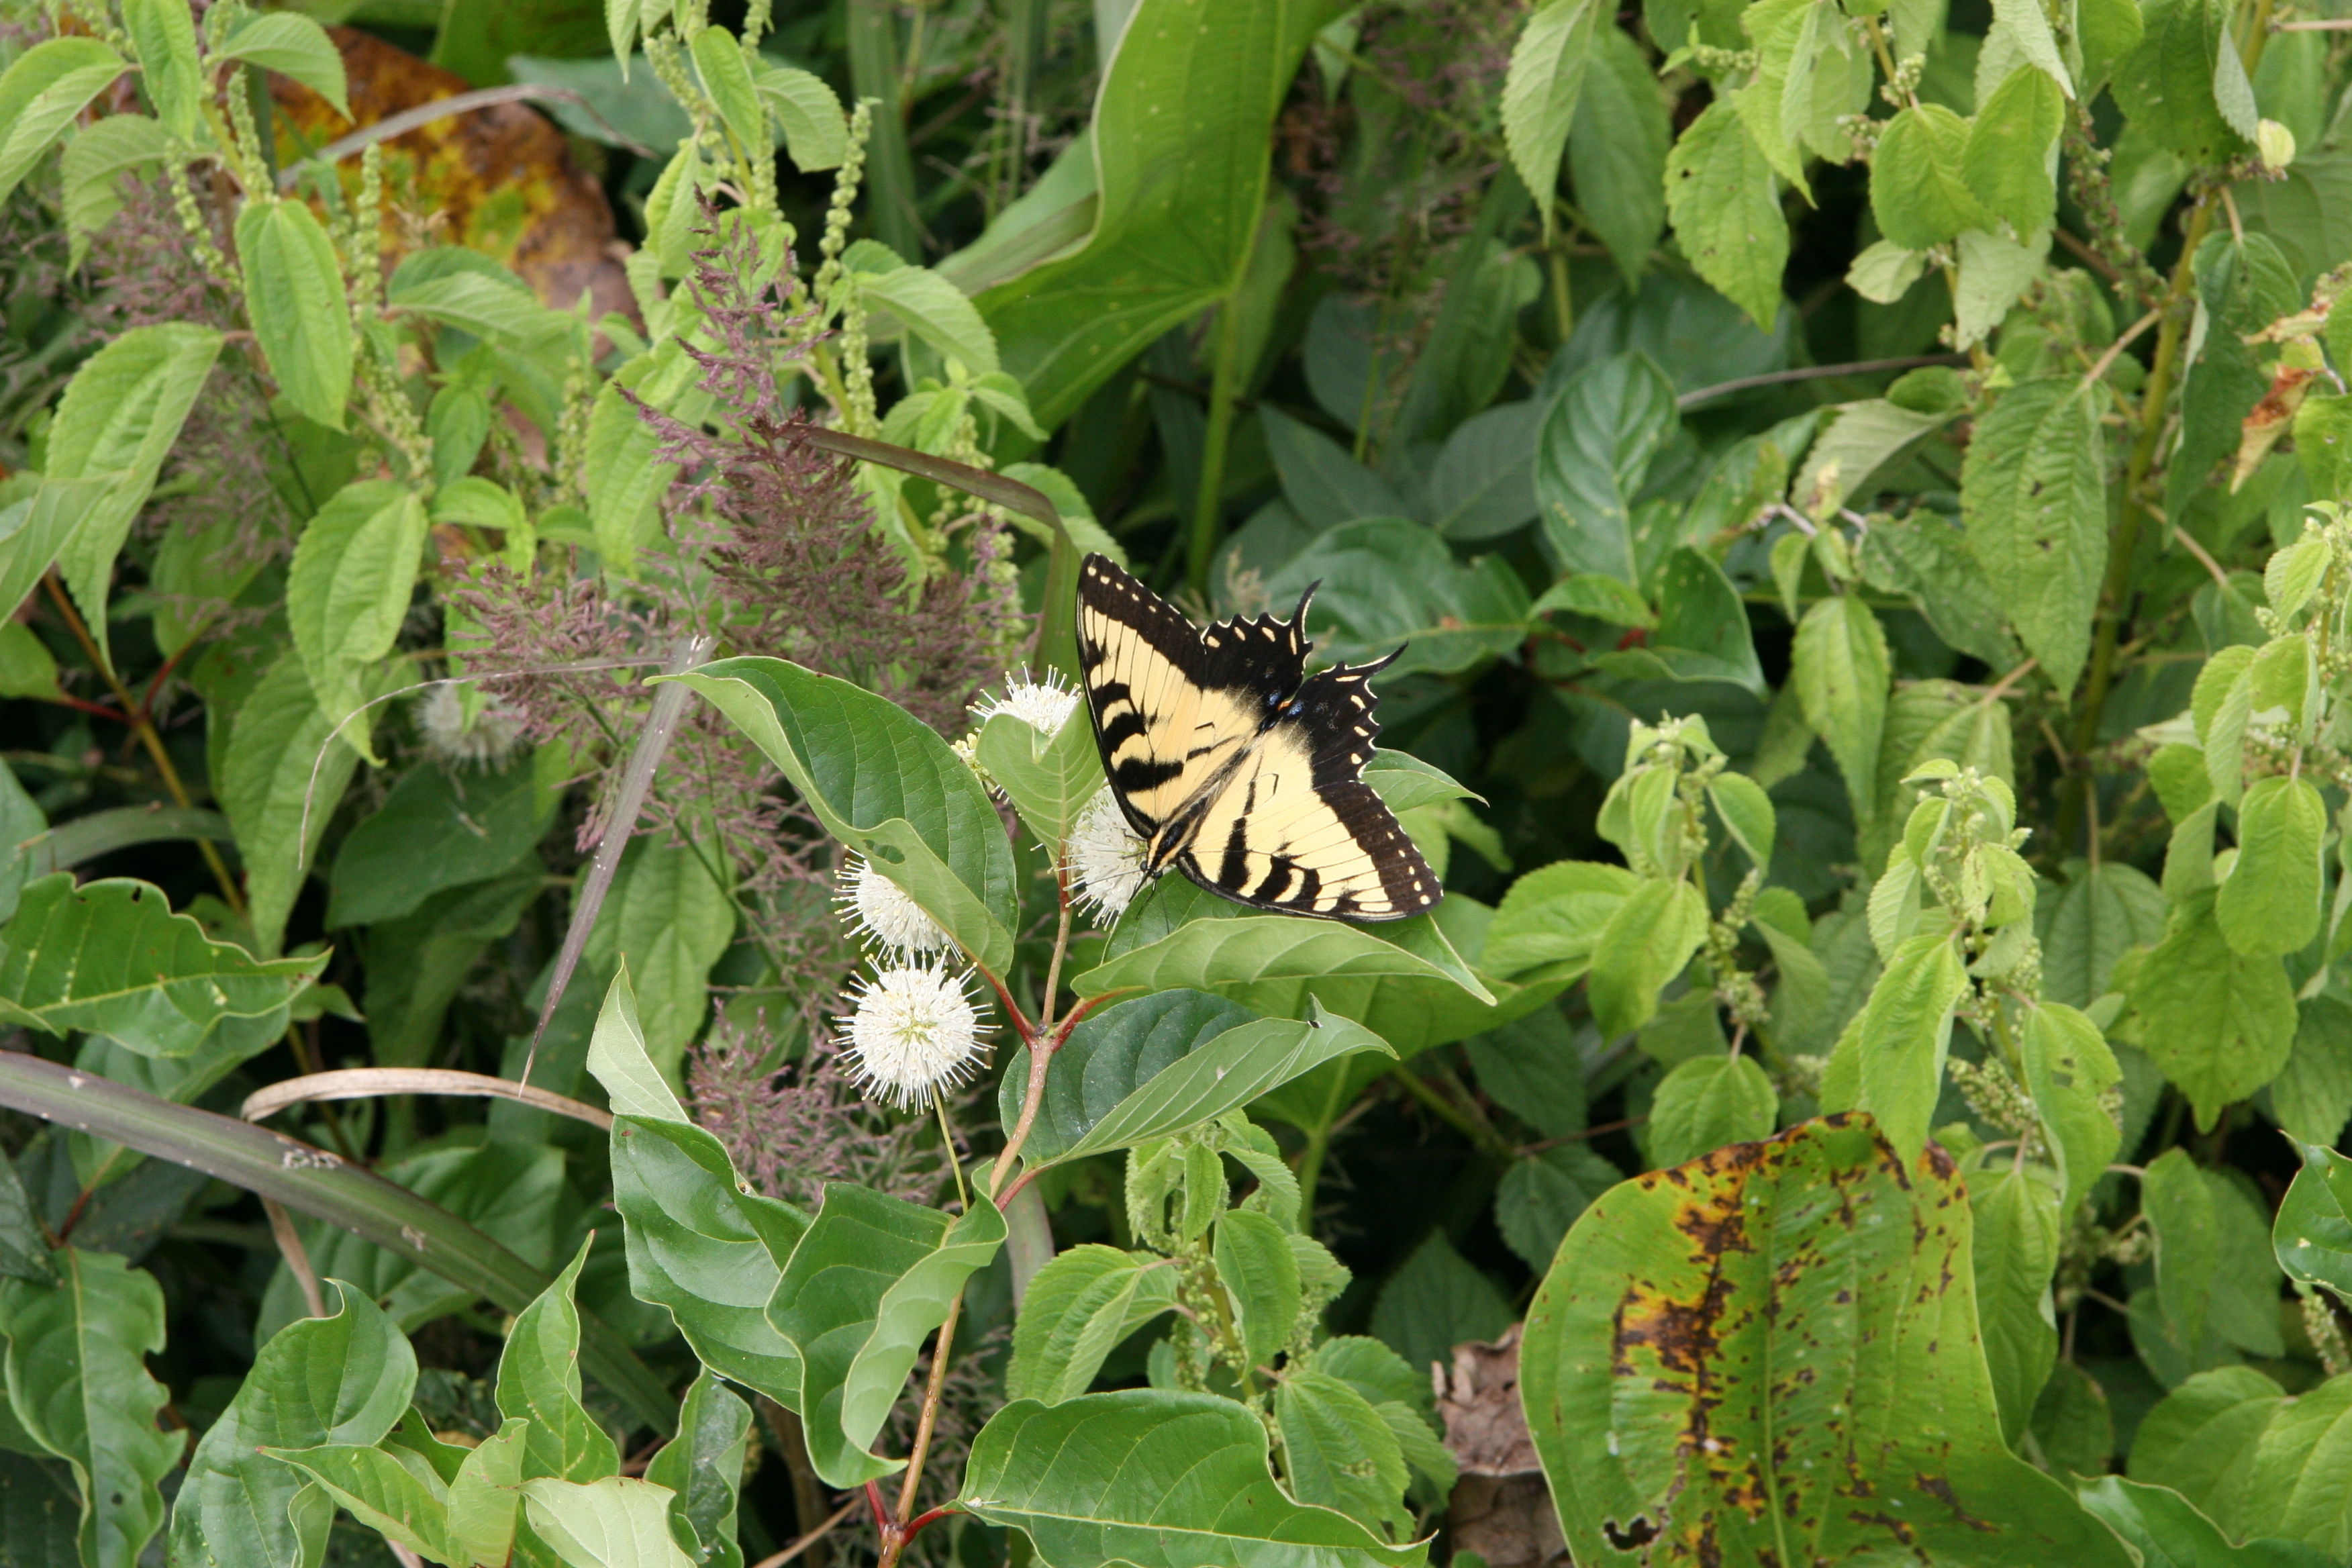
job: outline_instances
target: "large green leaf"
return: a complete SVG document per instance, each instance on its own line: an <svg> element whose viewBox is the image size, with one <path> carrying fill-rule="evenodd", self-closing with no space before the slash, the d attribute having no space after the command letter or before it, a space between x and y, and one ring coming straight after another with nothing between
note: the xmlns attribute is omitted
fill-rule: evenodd
<svg viewBox="0 0 2352 1568"><path fill-rule="evenodd" d="M2284 1395L2276 1383L2251 1368L2230 1366L2189 1378L2148 1414L2134 1444L2130 1465L2131 1479L2174 1488L2232 1539L2263 1535L2306 1543L2337 1563L2352 1552L2352 1498L2342 1482L2340 1455L2352 1438L2352 1377L2338 1375L2294 1395Z"/></svg>
<svg viewBox="0 0 2352 1568"><path fill-rule="evenodd" d="M302 202L266 197L247 202L237 216L236 237L247 314L267 363L283 395L304 417L341 431L353 374L353 332L341 266L326 230Z"/></svg>
<svg viewBox="0 0 2352 1568"><path fill-rule="evenodd" d="M1530 1429L1579 1568L1659 1562L1848 1562L1875 1557L1995 1565L2126 1568L2131 1557L2059 1484L2006 1451L1978 1343L1967 1205L1954 1168L1938 1150L1906 1165L1862 1117L1827 1118L1618 1187L1591 1206L1569 1237L1530 1309L1521 1358L1522 1394Z"/></svg>
<svg viewBox="0 0 2352 1568"><path fill-rule="evenodd" d="M523 1489L530 1528L568 1568L688 1568L693 1560L681 1551L669 1529L673 1497L668 1489L646 1480L613 1476L584 1485L543 1479L525 1482Z"/></svg>
<svg viewBox="0 0 2352 1568"><path fill-rule="evenodd" d="M1301 1501L1338 1510L1390 1540L1411 1536L1413 1519L1402 1495L1410 1476L1397 1435L1370 1400L1352 1384L1323 1372L1302 1368L1287 1372L1276 1392L1275 1410L1292 1493Z"/></svg>
<svg viewBox="0 0 2352 1568"><path fill-rule="evenodd" d="M1032 831L1046 846L1063 845L1086 805L1105 784L1105 774L1091 725L1072 711L1050 738L1011 711L992 714L980 730L975 752L981 765L1012 802Z"/></svg>
<svg viewBox="0 0 2352 1568"><path fill-rule="evenodd" d="M1656 453L1678 427L1674 385L1645 354L1627 352L1589 366L1569 380L1551 405L1538 439L1536 477L1543 536L1555 563L1566 573L1600 574L1639 588L1643 578L1631 514Z"/></svg>
<svg viewBox="0 0 2352 1568"><path fill-rule="evenodd" d="M169 1392L147 1372L143 1357L164 1350L164 1299L154 1279L116 1256L65 1247L51 1254L58 1283L46 1286L16 1279L0 1279L0 1329L7 1337L5 1369L8 1397L16 1423L45 1449L70 1464L83 1500L79 1539L83 1568L131 1568L165 1518L158 1483L181 1459L184 1439L155 1425Z"/></svg>
<svg viewBox="0 0 2352 1568"><path fill-rule="evenodd" d="M529 1419L522 1474L580 1482L591 1481L617 1473L620 1457L612 1439L582 1403L578 1366L581 1322L573 1294L581 1269L587 1259L590 1243L584 1242L570 1263L511 1323L497 1372L496 1393L499 1407L505 1417Z"/></svg>
<svg viewBox="0 0 2352 1568"><path fill-rule="evenodd" d="M1961 496L1969 544L2027 649L2040 658L2057 690L2071 691L2084 662L2107 556L2106 449L2098 387L2085 386L2078 374L2033 381L2008 390L1978 424L1962 470Z"/></svg>
<svg viewBox="0 0 2352 1568"><path fill-rule="evenodd" d="M1857 594L1827 596L1807 611L1796 633L1791 675L1808 726L1825 742L1843 775L1857 822L1865 826L1876 816L1879 752L1885 722L1891 665L1886 639L1875 615Z"/></svg>
<svg viewBox="0 0 2352 1568"><path fill-rule="evenodd" d="M1105 1027L1059 1086L1049 1068L1047 1101L1026 1149L1032 1164L1056 1163L1128 1147L1205 1123L1330 1060L1366 1050L1395 1055L1381 1039L1353 1021L1329 1014L1313 1003L1308 1019L1257 1018L1243 1021L1215 1012L1213 999L1179 990L1126 1003L1104 1015ZM1016 1115L1025 1096L1024 1056L1007 1073L1003 1095L1006 1114Z"/></svg>
<svg viewBox="0 0 2352 1568"><path fill-rule="evenodd" d="M215 786L245 865L251 922L261 952L273 954L281 943L285 922L306 879L310 854L318 845L359 763L359 753L322 710L299 657L289 651L278 659L237 710Z"/></svg>
<svg viewBox="0 0 2352 1568"><path fill-rule="evenodd" d="M1290 1501L1269 1472L1265 1427L1247 1406L1213 1395L1139 1390L1086 1395L1050 1406L1021 1399L996 1412L974 1440L960 1503L988 1523L1022 1530L1045 1568L1083 1568L1118 1561L1143 1568L1197 1568L1236 1563L1251 1568L1400 1568L1425 1561L1425 1545L1389 1546L1343 1513Z"/></svg>
<svg viewBox="0 0 2352 1568"><path fill-rule="evenodd" d="M2326 1285L2348 1300L2352 1300L2352 1161L2325 1146L2305 1143L2300 1146L2303 1163L2276 1214L2273 1232L2274 1252L2281 1268L2298 1284Z"/></svg>
<svg viewBox="0 0 2352 1568"><path fill-rule="evenodd" d="M79 510L79 521L56 555L61 573L102 653L108 650L108 592L114 563L215 363L223 339L216 331L192 323L169 322L131 328L80 365L58 405L47 448L47 477L54 481L90 481L100 486Z"/></svg>
<svg viewBox="0 0 2352 1568"><path fill-rule="evenodd" d="M2238 858L2234 870L2217 893L2214 915L2231 949L2247 956L2281 956L2303 949L2319 930L2324 878L2322 849L2329 815L2319 793L2306 779L2273 775L2248 785L2238 807Z"/></svg>
<svg viewBox="0 0 2352 1568"><path fill-rule="evenodd" d="M985 969L1001 975L1011 963L1017 897L1012 850L992 803L969 766L933 731L892 703L841 680L775 658L720 660L678 679L719 706L784 772L827 829L907 890Z"/></svg>
<svg viewBox="0 0 2352 1568"><path fill-rule="evenodd" d="M5 200L78 114L128 67L113 49L94 37L69 36L46 39L19 54L0 79L0 200Z"/></svg>
<svg viewBox="0 0 2352 1568"><path fill-rule="evenodd" d="M2138 965L2129 994L2143 1024L2139 1040L2147 1053L2189 1100L2200 1127L2210 1127L2225 1104L2252 1095L2280 1071L2293 1049L2298 1021L2293 989L2275 958L2244 958L2231 949L2214 916L2212 894L2200 892L2175 911L2171 931Z"/></svg>
<svg viewBox="0 0 2352 1568"><path fill-rule="evenodd" d="M1012 1358L1005 1375L1006 1396L1056 1404L1086 1393L1111 1351L1137 1329L1175 1306L1175 1260L1086 1243L1057 1254L1031 1280L1015 1321Z"/></svg>
<svg viewBox="0 0 2352 1568"><path fill-rule="evenodd" d="M173 1562L213 1568L283 1568L317 1560L324 1546L326 1513L298 1471L258 1452L260 1448L376 1444L407 1409L415 1379L415 1359L405 1336L365 1295L337 1281L329 1283L338 1305L332 1316L298 1320L264 1343L235 1398L197 1444L172 1510L171 1552Z"/></svg>
<svg viewBox="0 0 2352 1568"><path fill-rule="evenodd" d="M1082 248L981 294L978 304L998 341L1004 367L1023 382L1036 420L1048 428L1059 424L1098 385L1143 347L1240 285L1264 208L1272 123L1310 36L1333 12L1317 0L1138 0L1106 67L1092 132L1094 223Z"/></svg>
<svg viewBox="0 0 2352 1568"><path fill-rule="evenodd" d="M671 1536L701 1568L741 1568L743 1554L736 1534L739 1492L744 1475L746 1440L752 1420L751 1408L706 1367L690 1385L680 1405L679 1433L647 1465L644 1479L671 1490Z"/></svg>
<svg viewBox="0 0 2352 1568"><path fill-rule="evenodd" d="M1790 238L1771 163L1727 97L1716 100L1683 133L1666 161L1667 209L1684 251L1702 279L1739 305L1762 330L1771 331L1781 306L1780 281L1789 256Z"/></svg>
<svg viewBox="0 0 2352 1568"><path fill-rule="evenodd" d="M1549 230L1559 168L1593 51L1596 24L1602 11L1592 0L1547 0L1532 11L1511 56L1500 106L1506 143L1524 186L1536 195L1547 234Z"/></svg>
<svg viewBox="0 0 2352 1568"><path fill-rule="evenodd" d="M404 1462L404 1457L384 1447L332 1443L299 1449L264 1450L266 1457L287 1465L362 1524L412 1552L441 1563L458 1564L466 1555L451 1536L447 1508L448 1482L424 1464Z"/></svg>
<svg viewBox="0 0 2352 1568"><path fill-rule="evenodd" d="M1220 992L1268 1012L1289 1010L1264 1000L1280 983L1355 978L1400 977L1445 982L1490 1005L1495 996L1465 965L1431 917L1420 916L1374 928L1283 915L1248 914L1189 920L1162 937L1124 950L1075 978L1071 986L1081 996L1101 995L1129 989L1157 991L1181 986ZM1295 986L1292 1008L1301 1008L1317 986Z"/></svg>
<svg viewBox="0 0 2352 1568"><path fill-rule="evenodd" d="M552 751L531 752L494 772L472 773L425 763L402 775L380 807L346 834L334 859L327 925L331 928L368 924L413 913L432 894L499 875L519 863L547 831L561 798L555 775L561 762Z"/></svg>
<svg viewBox="0 0 2352 1568"><path fill-rule="evenodd" d="M588 1066L605 1089L615 1116L610 1149L614 1205L622 1215L633 1295L668 1311L703 1363L787 1406L797 1405L801 1385L799 1352L768 1320L766 1310L793 1249L809 1227L808 1216L790 1205L749 1192L719 1139L689 1121L646 1052L625 971L612 984L592 1037Z"/></svg>
<svg viewBox="0 0 2352 1568"><path fill-rule="evenodd" d="M819 1213L791 1257L768 1311L772 1323L800 1352L801 1379L798 1402L814 1468L831 1485L845 1488L897 1471L905 1461L877 1457L871 1450L924 1337L944 1320L949 1304L971 1272L992 1258L1004 1235L1003 1217L986 1203L959 1219L850 1183L828 1184Z"/></svg>
<svg viewBox="0 0 2352 1568"><path fill-rule="evenodd" d="M1465 566L1433 529L1399 518L1370 518L1331 527L1266 579L1266 593L1275 604L1289 600L1311 584L1320 584L1307 614L1313 637L1336 659L1364 663L1402 649L1390 669L1393 678L1416 670L1452 674L1515 650L1527 636L1529 600L1517 575L1499 557L1487 556Z"/></svg>
<svg viewBox="0 0 2352 1568"><path fill-rule="evenodd" d="M194 917L173 914L162 891L143 882L114 878L77 887L70 873L60 872L25 888L16 916L0 931L0 1017L58 1037L74 1029L103 1034L144 1055L184 1058L199 1049L226 1019L265 1016L284 1009L320 972L328 956L258 961L236 945L210 940Z"/></svg>
<svg viewBox="0 0 2352 1568"><path fill-rule="evenodd" d="M2100 1518L2141 1555L2141 1568L2331 1568L2335 1558L2299 1542L2264 1537L2235 1545L2186 1498L2169 1489L2113 1476L2102 1476L2081 1486L2078 1495L2084 1506Z"/></svg>
<svg viewBox="0 0 2352 1568"><path fill-rule="evenodd" d="M342 722L362 701L360 670L390 652L408 610L428 526L427 510L414 490L389 479L362 479L350 484L325 501L297 542L287 586L287 611L292 637L321 706L331 719ZM367 728L360 721L342 733L365 750Z"/></svg>

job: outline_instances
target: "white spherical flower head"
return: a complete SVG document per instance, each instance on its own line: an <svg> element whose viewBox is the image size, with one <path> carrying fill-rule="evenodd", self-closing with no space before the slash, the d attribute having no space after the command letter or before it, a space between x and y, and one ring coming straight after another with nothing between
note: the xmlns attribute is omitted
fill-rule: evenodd
<svg viewBox="0 0 2352 1568"><path fill-rule="evenodd" d="M855 1078L871 1097L904 1108L915 1107L938 1089L961 1083L976 1070L982 1052L980 1016L965 988L968 976L950 973L942 964L881 969L870 981L860 981L851 997L851 1010L837 1020L846 1042L842 1054Z"/></svg>
<svg viewBox="0 0 2352 1568"><path fill-rule="evenodd" d="M844 870L835 900L848 924L884 952L908 956L945 952L952 945L947 933L902 888L859 858L853 857Z"/></svg>
<svg viewBox="0 0 2352 1568"><path fill-rule="evenodd" d="M1065 684L1057 672L1049 670L1042 679L1032 678L1025 670L1009 674L1002 695L987 695L973 710L974 720L982 725L999 713L1009 713L1029 724L1041 737L1050 739L1058 734L1076 709L1079 696L1076 689Z"/></svg>
<svg viewBox="0 0 2352 1568"><path fill-rule="evenodd" d="M437 682L429 687L414 710L427 753L444 763L487 768L503 767L520 748L522 741L520 715L493 700L485 701L469 718L466 700L455 683Z"/></svg>
<svg viewBox="0 0 2352 1568"><path fill-rule="evenodd" d="M1107 787L1089 801L1072 827L1067 846L1070 866L1077 880L1080 902L1093 910L1106 924L1116 921L1137 896L1144 882L1145 841L1133 832Z"/></svg>

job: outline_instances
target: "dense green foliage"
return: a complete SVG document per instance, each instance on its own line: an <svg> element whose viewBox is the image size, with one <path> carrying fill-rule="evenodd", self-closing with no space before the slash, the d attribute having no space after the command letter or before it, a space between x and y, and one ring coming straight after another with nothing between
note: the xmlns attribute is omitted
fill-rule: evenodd
<svg viewBox="0 0 2352 1568"><path fill-rule="evenodd" d="M638 1568L834 1561L1368 1568L1532 1550L1535 1470L1576 1563L2352 1563L2352 992L2332 968L2352 944L2352 98L2343 19L2260 0L1648 0L1636 16L1581 0L1166 0L474 5L64 0L0 9L0 849L1 1561L44 1568L406 1563ZM1202 621L1297 603L1325 656L1388 665L1371 782L1446 883L1434 913L1362 927L1248 910L1137 865L1071 691L1075 574L1087 551L1118 558Z"/></svg>

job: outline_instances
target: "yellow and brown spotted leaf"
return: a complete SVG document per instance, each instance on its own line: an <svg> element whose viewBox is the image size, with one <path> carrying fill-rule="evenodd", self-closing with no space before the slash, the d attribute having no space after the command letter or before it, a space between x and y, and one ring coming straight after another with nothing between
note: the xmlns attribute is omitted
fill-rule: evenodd
<svg viewBox="0 0 2352 1568"><path fill-rule="evenodd" d="M513 268L550 306L570 310L584 288L592 292L592 318L610 310L634 313L625 277L614 255L615 220L599 184L575 163L562 134L530 107L515 102L438 119L384 142L387 261L427 244L457 244L478 249ZM369 35L341 26L330 30L345 61L353 119L347 121L316 93L278 75L270 76L281 164L392 114L469 90L467 80ZM356 195L360 164L356 155L339 165L346 191ZM401 222L403 212L424 221Z"/></svg>
<svg viewBox="0 0 2352 1568"><path fill-rule="evenodd" d="M1910 1563L2005 1568L2129 1568L2123 1548L2063 1487L2005 1448L1977 1328L1967 1195L1950 1161L1932 1144L1907 1168L1864 1114L1831 1116L1619 1185L1591 1205L1569 1234L1529 1312L1519 1361L1524 1411L1578 1568L1613 1564L1799 1565Z"/></svg>

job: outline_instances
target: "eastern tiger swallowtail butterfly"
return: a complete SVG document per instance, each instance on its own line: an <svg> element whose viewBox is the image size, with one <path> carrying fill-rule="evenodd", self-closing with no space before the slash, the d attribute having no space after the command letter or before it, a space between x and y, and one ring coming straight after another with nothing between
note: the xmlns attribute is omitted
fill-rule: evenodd
<svg viewBox="0 0 2352 1568"><path fill-rule="evenodd" d="M1084 689L1111 794L1146 845L1145 871L1153 878L1175 864L1202 888L1242 904L1272 910L1359 921L1399 920L1436 905L1440 884L1391 812L1360 775L1380 734L1369 677L1397 656L1357 668L1340 664L1307 676L1303 623L1312 587L1286 623L1266 616L1220 622L1203 630L1106 557L1086 557L1078 591L1077 632Z"/></svg>

